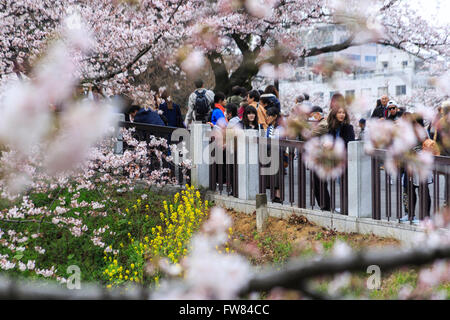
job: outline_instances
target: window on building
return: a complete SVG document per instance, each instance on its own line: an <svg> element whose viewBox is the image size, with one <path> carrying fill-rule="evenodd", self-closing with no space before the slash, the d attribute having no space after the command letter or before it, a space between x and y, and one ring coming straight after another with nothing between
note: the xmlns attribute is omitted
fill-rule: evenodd
<svg viewBox="0 0 450 320"><path fill-rule="evenodd" d="M398 96L402 95L406 95L406 85L399 85L401 86L396 86L396 95Z"/></svg>
<svg viewBox="0 0 450 320"><path fill-rule="evenodd" d="M324 93L322 92L316 92L315 94L314 92L314 97L317 99L321 99L321 101L324 97Z"/></svg>
<svg viewBox="0 0 450 320"><path fill-rule="evenodd" d="M407 67L408 65L408 61L402 61L402 64L403 68Z"/></svg>
<svg viewBox="0 0 450 320"><path fill-rule="evenodd" d="M376 62L376 56L365 56L365 62Z"/></svg>
<svg viewBox="0 0 450 320"><path fill-rule="evenodd" d="M330 91L330 100L332 98L334 94L338 93L338 91Z"/></svg>
<svg viewBox="0 0 450 320"><path fill-rule="evenodd" d="M383 69L384 68L388 68L388 63L389 62L386 61L382 62Z"/></svg>
<svg viewBox="0 0 450 320"><path fill-rule="evenodd" d="M378 90L378 97L380 97L384 95L388 95L388 87L379 87Z"/></svg>
<svg viewBox="0 0 450 320"><path fill-rule="evenodd" d="M352 100L355 98L355 90L346 90L345 93L345 97L347 101Z"/></svg>
<svg viewBox="0 0 450 320"><path fill-rule="evenodd" d="M354 61L360 61L361 57L360 55L352 54L347 54L347 58Z"/></svg>

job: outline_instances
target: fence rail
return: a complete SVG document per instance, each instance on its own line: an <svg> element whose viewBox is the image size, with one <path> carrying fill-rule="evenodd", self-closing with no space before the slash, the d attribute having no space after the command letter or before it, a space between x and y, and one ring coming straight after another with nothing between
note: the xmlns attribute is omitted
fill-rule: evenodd
<svg viewBox="0 0 450 320"><path fill-rule="evenodd" d="M303 154L304 142L302 141L280 139L275 142L279 147L279 163L280 167L276 175L267 176L261 175L261 169L266 166L259 162L259 193L265 193L266 189L270 188L270 199L273 201L275 197L275 192L278 188L280 193L280 198L282 202L288 201L291 206L296 205L300 208L307 208L307 191L308 187L307 174L307 169L309 172L309 205L313 210L317 206L323 210L340 213L346 215L348 214L348 176L346 168L340 179L332 179L325 181L319 178L313 171L308 169L303 160ZM259 148L270 148L273 139L258 137L258 144ZM336 183L340 184L338 199L336 195ZM339 209L335 202L339 199ZM328 185L330 185L331 195L328 189ZM297 201L295 201L295 194L297 194Z"/></svg>
<svg viewBox="0 0 450 320"><path fill-rule="evenodd" d="M442 206L450 204L450 157L435 156L432 187L425 183L416 183L417 179L401 169L401 174L394 179L384 170L382 158L386 157L384 150L376 150L372 156L364 155L362 142L351 142L352 150L348 154L348 162L341 176L336 179L321 180L312 169L307 167L304 162L304 141L281 139L269 139L262 136L250 136L243 139L234 139L233 150L234 164L209 164L209 189L237 197L241 195L243 199L254 199L256 193L267 193L269 201L273 202L279 196L281 204L307 209L319 209L325 211L358 217L370 217L375 220L404 221L422 220L431 215L431 209L436 213ZM258 152L255 173L239 178L240 166L249 166L241 172L253 172L249 163L242 163L246 152ZM275 152L277 147L279 170L268 174L264 171L271 166L262 157L262 153L269 157L271 152ZM352 180L349 182L349 166L352 162L351 171ZM239 187L246 191L239 194ZM245 147L236 146L245 142ZM352 193L349 198L349 189Z"/></svg>
<svg viewBox="0 0 450 320"><path fill-rule="evenodd" d="M399 168L399 173L394 181L393 177L387 173L382 164L382 159L386 154L386 150L375 150L371 160L372 164L372 218L378 220L382 220L382 180L384 180L384 212L387 220L395 219L399 221L407 215L408 220L412 223L415 217L421 220L431 215L431 209L436 213L441 207L441 195L447 206L448 206L450 198L450 157L434 156L434 166L431 177L426 181L419 181L418 177L408 174L404 168ZM395 200L395 217L393 217L392 205ZM430 191L429 184L433 185L432 192L434 196L430 197ZM444 191L442 195L441 191L441 181L443 181L444 187ZM416 213L417 200L419 200L418 205L418 216ZM445 180L441 180L442 175ZM394 195L392 189L395 190Z"/></svg>

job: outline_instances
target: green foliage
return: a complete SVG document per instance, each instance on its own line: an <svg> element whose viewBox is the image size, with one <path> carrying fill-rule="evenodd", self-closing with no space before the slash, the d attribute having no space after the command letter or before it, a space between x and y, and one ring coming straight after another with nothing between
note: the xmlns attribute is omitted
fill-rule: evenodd
<svg viewBox="0 0 450 320"><path fill-rule="evenodd" d="M68 188L44 193L31 193L28 197L36 207L46 208L44 212L52 211L57 207L68 210L58 217L81 220L86 229L76 236L71 228L75 225L61 221L58 225L52 222L53 215L26 217L31 222L17 223L0 221L0 229L5 231L12 230L24 237L28 238L25 242L15 245L26 248L22 251L16 251L0 244L0 254L9 256L10 261L17 264L20 262L25 264L29 261L35 261L36 268L42 269L53 269L56 276L64 278L68 278L67 268L72 265L76 265L80 268L82 281L97 281L102 279L102 273L108 263L103 259L105 247L94 243L93 238L98 237L102 243L110 244L115 248L120 248L120 244L129 241L128 234L133 234L136 239L143 242L143 236L151 234L151 229L160 222L159 213L162 209L162 201L170 199L170 195L164 195L149 193L145 190L136 190L131 192L121 193L100 187L94 190L80 189L78 198L74 197L77 191L69 192ZM32 278L40 277L33 271L27 270L20 272L17 267L4 272L8 275L14 277L18 276ZM0 206L5 209L20 204L0 198ZM80 204L85 201L88 205L72 207L72 200ZM97 203L104 207L96 209L92 208L91 202ZM133 255L131 251L124 259L133 260ZM34 239L31 235L40 234Z"/></svg>
<svg viewBox="0 0 450 320"><path fill-rule="evenodd" d="M277 263L284 263L290 256L292 252L292 243L283 241L279 241L275 243L274 250L274 262Z"/></svg>

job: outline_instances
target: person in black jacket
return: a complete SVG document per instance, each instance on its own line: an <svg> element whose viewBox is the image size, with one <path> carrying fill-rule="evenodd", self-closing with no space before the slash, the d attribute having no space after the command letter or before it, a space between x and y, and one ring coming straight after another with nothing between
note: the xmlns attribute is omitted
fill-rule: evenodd
<svg viewBox="0 0 450 320"><path fill-rule="evenodd" d="M134 118L139 111L140 110L140 106L136 105L132 105L125 113L125 121L130 122L134 122Z"/></svg>
<svg viewBox="0 0 450 320"><path fill-rule="evenodd" d="M167 125L171 127L185 128L184 127L183 120L180 107L178 104L173 103L172 99L168 91L166 90L161 94L161 98L164 102L159 105L159 110L163 111L162 112L162 114L167 120Z"/></svg>
<svg viewBox="0 0 450 320"><path fill-rule="evenodd" d="M350 119L348 114L346 110L343 106L338 106L340 107L332 108L327 120L328 124L329 133L335 138L339 137L343 139L347 148L348 142L355 140L355 136L353 127L350 123Z"/></svg>
<svg viewBox="0 0 450 320"><path fill-rule="evenodd" d="M371 118L384 118L386 117L387 105L389 101L389 97L385 95L381 97L382 98L377 100L377 104L371 116Z"/></svg>

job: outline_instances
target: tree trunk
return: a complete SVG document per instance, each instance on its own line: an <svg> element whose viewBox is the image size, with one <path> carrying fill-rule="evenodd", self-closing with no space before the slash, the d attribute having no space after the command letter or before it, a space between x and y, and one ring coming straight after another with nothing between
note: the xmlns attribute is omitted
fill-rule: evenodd
<svg viewBox="0 0 450 320"><path fill-rule="evenodd" d="M231 91L231 85L229 79L229 75L224 62L223 58L221 54L216 52L210 52L207 56L213 70L215 79L215 85L214 92L222 92L227 96Z"/></svg>

